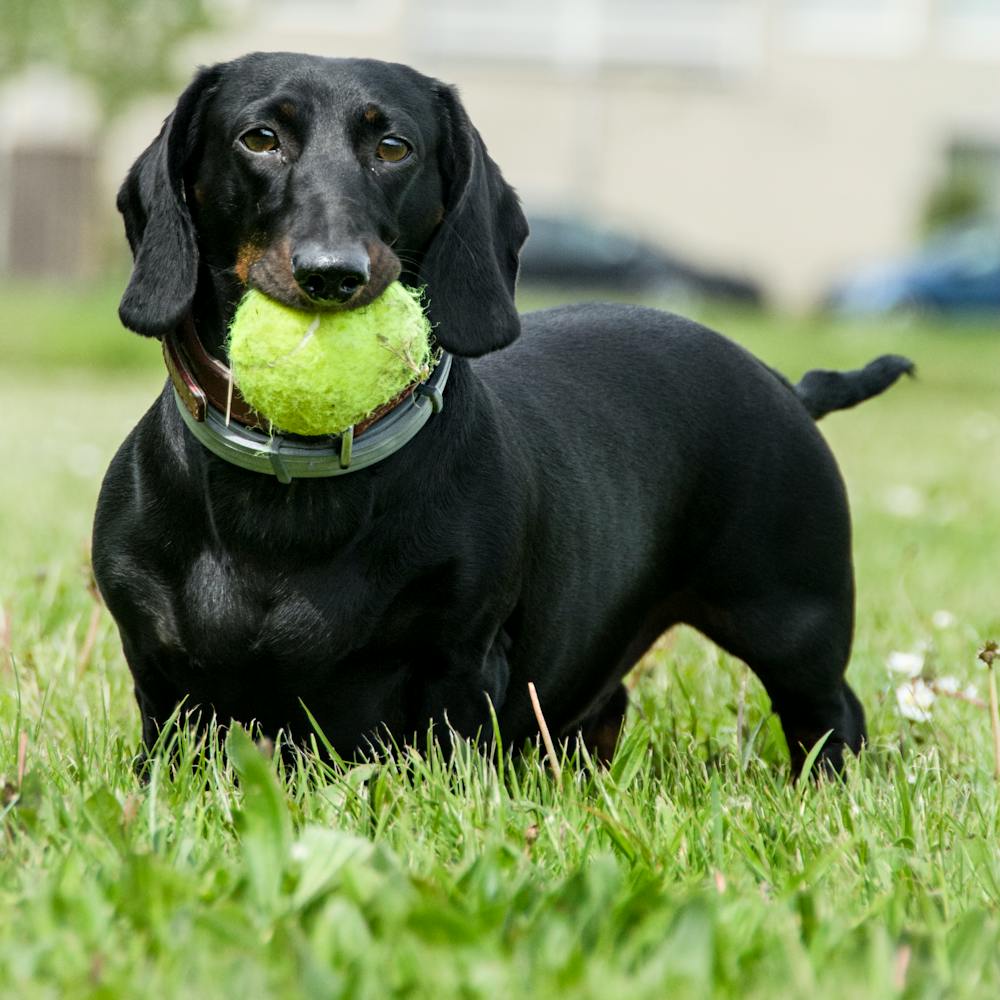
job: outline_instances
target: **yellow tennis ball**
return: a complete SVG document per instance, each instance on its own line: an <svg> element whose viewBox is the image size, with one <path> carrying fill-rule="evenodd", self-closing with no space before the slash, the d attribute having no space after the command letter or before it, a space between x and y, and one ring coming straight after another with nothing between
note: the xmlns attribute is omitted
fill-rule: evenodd
<svg viewBox="0 0 1000 1000"><path fill-rule="evenodd" d="M420 293L395 282L368 306L348 311L307 313L289 308L253 289L247 293L237 308L229 333L229 357L234 380L246 401L278 430L303 435L338 434L369 416L417 379L427 377L431 362L430 325L422 307Z"/></svg>

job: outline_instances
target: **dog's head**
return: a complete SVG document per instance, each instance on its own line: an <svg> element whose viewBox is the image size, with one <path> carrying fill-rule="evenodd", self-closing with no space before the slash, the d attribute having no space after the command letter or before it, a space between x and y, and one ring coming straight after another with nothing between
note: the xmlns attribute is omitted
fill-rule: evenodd
<svg viewBox="0 0 1000 1000"><path fill-rule="evenodd" d="M519 252L528 228L514 191L505 182L465 112L454 89L402 65L365 60L337 60L280 53L259 53L202 70L181 96L157 138L134 164L117 198L134 258L133 274L120 305L121 322L138 333L162 337L192 309L209 344L218 347L238 301L250 286L296 309L349 309L369 303L397 278L412 286L425 286L428 311L440 344L453 353L472 357L506 346L521 329L514 301Z"/></svg>

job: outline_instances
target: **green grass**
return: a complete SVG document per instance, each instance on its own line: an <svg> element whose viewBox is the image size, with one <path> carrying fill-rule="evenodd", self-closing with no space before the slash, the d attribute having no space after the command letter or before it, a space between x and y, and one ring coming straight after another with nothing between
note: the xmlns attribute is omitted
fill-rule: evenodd
<svg viewBox="0 0 1000 1000"><path fill-rule="evenodd" d="M157 347L118 330L111 287L84 296L23 287L0 289L7 324L0 333L0 412L6 445L0 507L0 996L270 996L989 997L1000 995L1000 799L992 777L988 714L975 704L941 697L928 723L901 720L884 660L892 650L925 650L925 672L987 687L975 652L1000 630L1000 339L988 330L874 325L850 328L739 315L706 318L794 378L809 366L854 366L887 349L909 354L920 364L920 378L821 424L845 471L855 516L859 603L852 681L869 710L873 746L841 785L797 786L786 779L782 737L756 679L747 683L744 730L737 733L737 709L747 670L686 629L667 636L641 665L623 748L609 773L581 764L556 782L536 757L501 769L460 750L448 766L435 754L373 766L326 768L310 757L278 770L237 732L226 755L201 756L183 739L176 774L158 760L146 785L132 775L139 720L114 627L87 592L86 544L98 483L113 450L163 382Z"/></svg>

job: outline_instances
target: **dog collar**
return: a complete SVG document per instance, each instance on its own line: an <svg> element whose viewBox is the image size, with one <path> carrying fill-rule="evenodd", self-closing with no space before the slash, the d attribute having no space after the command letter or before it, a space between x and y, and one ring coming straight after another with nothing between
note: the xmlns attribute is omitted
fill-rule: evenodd
<svg viewBox="0 0 1000 1000"><path fill-rule="evenodd" d="M188 429L206 449L231 464L250 471L273 475L285 485L297 478L317 478L347 474L380 462L405 446L434 414L443 409L443 392L451 370L452 356L444 351L427 381L414 383L363 421L338 435L311 437L273 433L267 429L267 421L247 404L231 381L228 368L206 352L189 317L181 327L163 338L164 359L172 382L175 404Z"/></svg>

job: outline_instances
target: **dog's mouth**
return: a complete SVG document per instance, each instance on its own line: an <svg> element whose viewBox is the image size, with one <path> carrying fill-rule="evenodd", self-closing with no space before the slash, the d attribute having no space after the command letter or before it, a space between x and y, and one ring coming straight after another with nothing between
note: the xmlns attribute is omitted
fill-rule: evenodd
<svg viewBox="0 0 1000 1000"><path fill-rule="evenodd" d="M293 267L294 254L287 239L263 248L251 243L241 245L233 271L246 292L253 288L284 306L301 311L328 313L345 312L371 305L402 274L401 261L389 246L380 240L370 240L363 245L367 260L353 272L344 273L331 266L325 271L319 267L312 271ZM339 258L334 251L321 258L336 262Z"/></svg>

